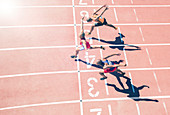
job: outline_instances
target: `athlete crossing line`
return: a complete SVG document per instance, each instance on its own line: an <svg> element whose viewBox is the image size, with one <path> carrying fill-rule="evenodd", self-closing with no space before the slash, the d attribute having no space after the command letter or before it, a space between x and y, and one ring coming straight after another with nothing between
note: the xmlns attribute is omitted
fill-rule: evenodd
<svg viewBox="0 0 170 115"><path fill-rule="evenodd" d="M108 24L105 18L102 17L102 16L107 9L108 11L108 6L106 5L104 5L101 7L95 12L93 14L90 18L87 19L87 22L95 22L94 25L92 25L89 33L87 34L90 35L91 34L95 26L96 27L105 25L113 28L116 30L117 30L117 27L113 26L112 24ZM97 12L98 12L103 8L105 7L104 11L100 14L97 14Z"/></svg>

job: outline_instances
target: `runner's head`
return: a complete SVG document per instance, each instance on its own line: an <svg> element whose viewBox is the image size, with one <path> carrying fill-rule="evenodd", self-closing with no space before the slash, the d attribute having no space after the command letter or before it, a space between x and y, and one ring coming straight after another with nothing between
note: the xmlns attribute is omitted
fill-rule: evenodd
<svg viewBox="0 0 170 115"><path fill-rule="evenodd" d="M80 33L79 37L81 38L85 38L85 33Z"/></svg>
<svg viewBox="0 0 170 115"><path fill-rule="evenodd" d="M103 64L102 60L100 60L96 62L97 64L98 65L102 67L104 66L104 62Z"/></svg>

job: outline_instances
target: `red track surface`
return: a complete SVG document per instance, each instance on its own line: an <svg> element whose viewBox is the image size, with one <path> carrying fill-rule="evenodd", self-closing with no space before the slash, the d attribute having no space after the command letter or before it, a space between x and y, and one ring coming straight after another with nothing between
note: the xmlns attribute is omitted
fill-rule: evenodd
<svg viewBox="0 0 170 115"><path fill-rule="evenodd" d="M15 4L20 7L14 8L12 12L7 14L0 12L0 70L0 115L87 115L166 115L170 114L170 70L170 38L170 19L169 15L170 9L170 1L166 0L109 0L93 0L82 0L83 6L80 0L52 0L48 1L44 0L38 1L31 0L27 1L21 0L15 0ZM94 63L103 56L107 56L114 53L121 53L121 56L116 56L109 59L115 61L124 60L129 66L120 68L126 72L126 76L132 79L133 85L137 87L143 85L147 85L151 88L145 88L140 91L140 97L159 100L159 102L141 101L135 101L127 97L127 94L118 92L112 87L105 86L105 83L115 84L117 87L122 88L115 76L108 74L108 81L99 81L100 76L98 73L99 69L94 67L88 66L82 62L70 58L79 42L78 35L80 31L80 26L81 12L86 11L90 14L103 4L109 4L109 9L104 15L108 22L115 24L126 37L123 39L126 44L132 44L141 47L141 50L136 50L132 51L109 48L112 44L103 43L96 40L91 41L93 45L106 45L106 51L101 51L98 49L88 51L88 55L85 51L80 52L79 57L80 59ZM103 26L104 27L95 28L91 36L102 39L106 41L114 41L118 34L119 30L114 30L111 28ZM85 30L90 30L90 24L85 24ZM126 89L126 79L120 78ZM131 48L126 46L125 49Z"/></svg>

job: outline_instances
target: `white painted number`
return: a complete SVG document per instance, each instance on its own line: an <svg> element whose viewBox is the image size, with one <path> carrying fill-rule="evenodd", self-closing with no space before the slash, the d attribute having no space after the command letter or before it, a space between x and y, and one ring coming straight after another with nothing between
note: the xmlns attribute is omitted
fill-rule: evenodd
<svg viewBox="0 0 170 115"><path fill-rule="evenodd" d="M87 68L91 68L92 65L95 59L95 55L90 55L89 57L88 52L86 52L86 56L85 56L87 64ZM91 60L91 62L89 62L89 58L93 58Z"/></svg>
<svg viewBox="0 0 170 115"><path fill-rule="evenodd" d="M87 18L89 18L89 13L86 11L80 11L80 15L83 17L84 16Z"/></svg>
<svg viewBox="0 0 170 115"><path fill-rule="evenodd" d="M90 112L97 112L97 115L101 115L102 108L101 110L101 108L97 108L95 109L90 109Z"/></svg>
<svg viewBox="0 0 170 115"><path fill-rule="evenodd" d="M83 3L83 0L80 0L79 3L79 5L87 5L87 3Z"/></svg>
<svg viewBox="0 0 170 115"><path fill-rule="evenodd" d="M79 3L79 5L87 5L87 3L83 3L83 0L80 0ZM94 0L92 0L92 4L94 4Z"/></svg>
<svg viewBox="0 0 170 115"><path fill-rule="evenodd" d="M97 112L97 115L101 115L102 109L103 108L96 108L94 109L90 109L90 112ZM111 107L110 103L108 106L109 114L110 115L112 115Z"/></svg>
<svg viewBox="0 0 170 115"><path fill-rule="evenodd" d="M98 91L94 94L93 95L92 90L94 90L94 88L93 84L90 83L90 81L93 81L97 83L98 82L96 78L90 78L87 80L87 84L91 87L88 91L88 94L92 97L97 97L99 95L99 91Z"/></svg>

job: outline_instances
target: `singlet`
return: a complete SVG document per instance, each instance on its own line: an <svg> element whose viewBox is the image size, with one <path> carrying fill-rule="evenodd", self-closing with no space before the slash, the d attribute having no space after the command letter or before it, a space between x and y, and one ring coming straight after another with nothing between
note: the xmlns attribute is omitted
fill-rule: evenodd
<svg viewBox="0 0 170 115"><path fill-rule="evenodd" d="M81 38L81 40L85 40L86 41L86 45L87 48L90 48L90 45L88 41L87 42L86 40L83 36L83 38ZM84 46L83 45L83 44L80 40L80 45Z"/></svg>
<svg viewBox="0 0 170 115"><path fill-rule="evenodd" d="M98 16L94 16L93 19L93 21L100 23L103 23L104 21L104 17L103 19L101 15L97 20L96 17Z"/></svg>
<svg viewBox="0 0 170 115"><path fill-rule="evenodd" d="M114 65L114 63L110 61L106 60L107 61L101 61L105 64L106 63L109 65Z"/></svg>

